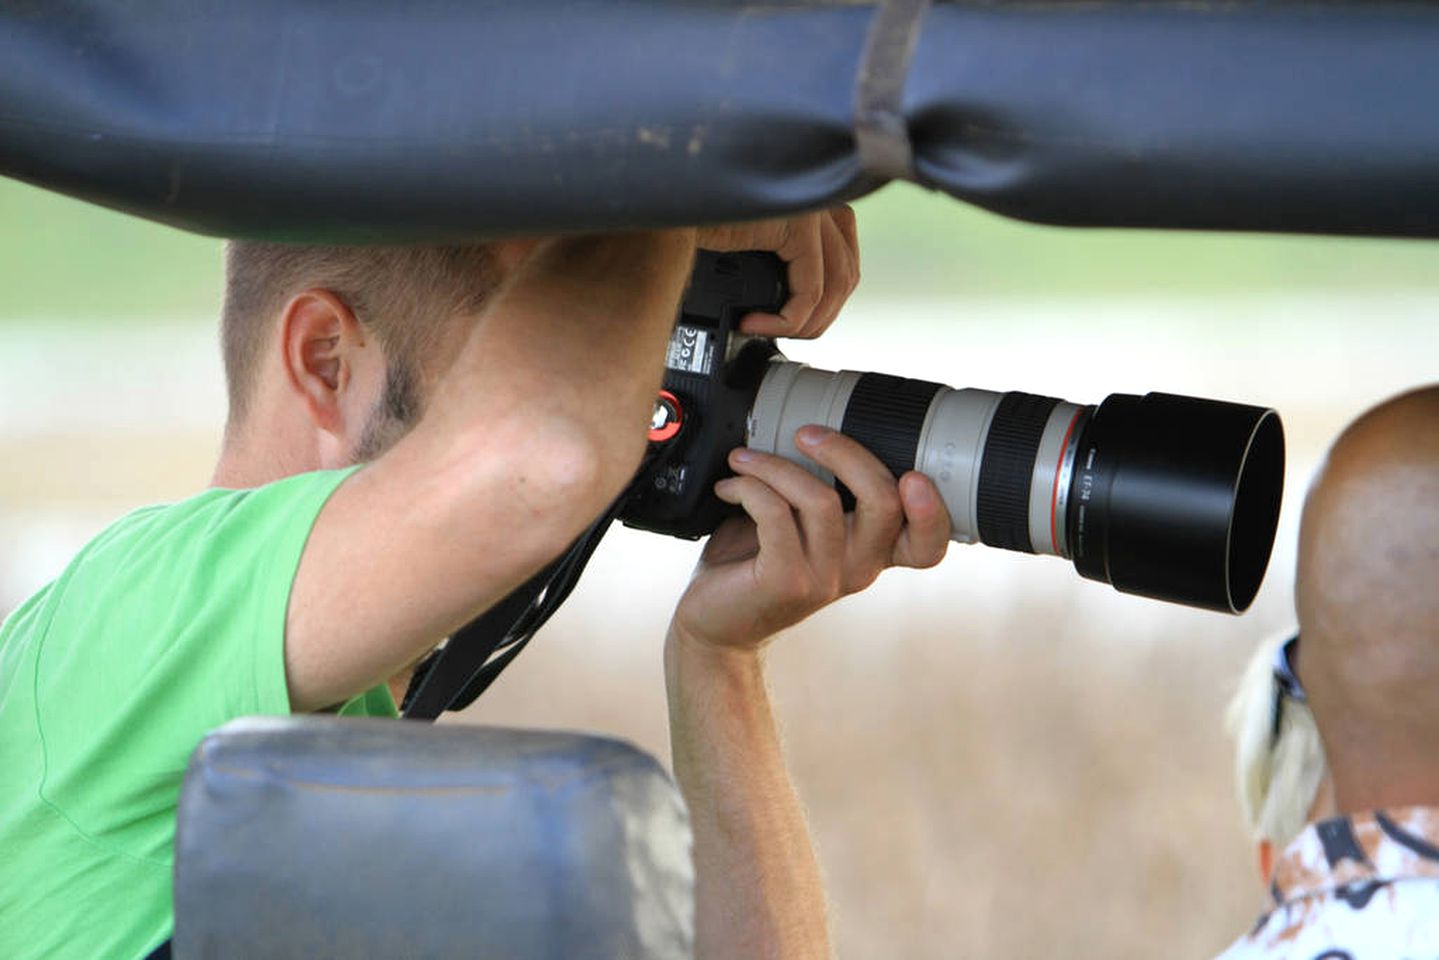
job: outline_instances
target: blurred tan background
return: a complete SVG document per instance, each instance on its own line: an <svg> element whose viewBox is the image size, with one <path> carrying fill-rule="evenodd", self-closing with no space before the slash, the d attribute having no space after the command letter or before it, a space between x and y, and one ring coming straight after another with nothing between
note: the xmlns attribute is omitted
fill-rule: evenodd
<svg viewBox="0 0 1439 960"><path fill-rule="evenodd" d="M1294 533L1304 487L1329 439L1352 417L1387 394L1439 378L1439 243L1067 231L1008 223L910 188L892 187L859 204L866 279L843 319L821 342L790 345L790 356L829 369L870 369L998 390L1021 389L1095 403L1109 393L1157 389L1274 405L1284 414L1290 449L1286 502L1271 572L1251 613L1237 619L1124 596L1076 576L1066 562L959 546L938 570L891 572L869 593L845 601L777 640L771 655L773 685L798 786L809 809L830 886L840 953L847 957L1209 957L1250 925L1263 895L1235 804L1221 710L1242 663L1258 640L1290 629ZM82 543L118 515L143 503L183 497L206 484L224 410L214 326L220 293L219 245L0 180L0 614L55 574ZM666 620L698 546L622 529L609 536L572 600L465 721L596 730L630 739L664 758L667 751L659 653Z"/></svg>

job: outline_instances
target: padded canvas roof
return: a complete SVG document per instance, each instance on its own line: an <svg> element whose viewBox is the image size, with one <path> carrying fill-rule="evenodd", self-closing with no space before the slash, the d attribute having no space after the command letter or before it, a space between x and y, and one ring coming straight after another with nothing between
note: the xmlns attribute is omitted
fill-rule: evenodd
<svg viewBox="0 0 1439 960"><path fill-rule="evenodd" d="M880 185L893 170L866 170L855 144L857 78L876 14L872 5L650 0L252 0L236 5L202 0L81 0L0 7L0 173L189 230L221 235L336 242L422 240L702 222L778 214L856 197ZM1069 225L1186 227L1386 235L1439 236L1439 6L1427 3L1096 2L940 3L923 14L911 58L870 55L899 100L889 120L913 147L913 180L1009 216Z"/></svg>

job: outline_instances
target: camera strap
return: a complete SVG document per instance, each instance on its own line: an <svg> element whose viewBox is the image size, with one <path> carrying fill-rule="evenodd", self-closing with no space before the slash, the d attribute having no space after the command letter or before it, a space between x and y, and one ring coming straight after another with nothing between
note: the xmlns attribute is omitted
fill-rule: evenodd
<svg viewBox="0 0 1439 960"><path fill-rule="evenodd" d="M485 664L542 596L562 560L556 560L515 591L452 635L443 647L428 656L416 667L401 707L402 715L408 719L433 720L452 706L478 677Z"/></svg>
<svg viewBox="0 0 1439 960"><path fill-rule="evenodd" d="M916 179L914 152L904 108L904 89L923 20L930 6L930 0L880 0L873 15L857 73L854 124L855 141L860 165L865 173L885 179Z"/></svg>
<svg viewBox="0 0 1439 960"><path fill-rule="evenodd" d="M635 491L652 482L657 467L664 462L653 446L631 485L607 509L560 557L546 566L523 585L452 635L444 646L427 657L416 668L400 708L403 718L433 721L446 710L462 710L474 702L516 657L571 593L592 554Z"/></svg>

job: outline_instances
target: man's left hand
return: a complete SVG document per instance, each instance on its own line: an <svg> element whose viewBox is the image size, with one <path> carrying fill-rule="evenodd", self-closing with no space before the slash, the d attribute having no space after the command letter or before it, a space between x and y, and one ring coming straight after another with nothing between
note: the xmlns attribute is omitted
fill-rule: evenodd
<svg viewBox="0 0 1439 960"><path fill-rule="evenodd" d="M938 491L928 477L912 471L896 482L888 468L853 439L813 424L797 431L797 448L834 474L856 497L856 510L844 514L838 493L804 468L777 456L743 448L731 452L730 465L738 476L719 481L715 491L722 500L742 507L748 516L728 519L706 544L694 577L676 612L671 639L719 648L758 649L772 634L801 620L840 597L866 588L887 566L930 567L942 560L949 542L950 519Z"/></svg>

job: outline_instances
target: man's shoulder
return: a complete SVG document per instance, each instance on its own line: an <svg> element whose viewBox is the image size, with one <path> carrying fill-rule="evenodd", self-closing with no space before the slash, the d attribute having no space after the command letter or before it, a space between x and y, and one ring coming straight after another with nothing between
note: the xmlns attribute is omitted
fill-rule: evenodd
<svg viewBox="0 0 1439 960"><path fill-rule="evenodd" d="M1276 866L1272 893L1274 904L1247 935L1235 942L1219 960L1278 960L1282 958L1439 956L1439 880L1439 808L1414 807L1386 811L1380 810L1337 817L1310 826L1287 848Z"/></svg>
<svg viewBox="0 0 1439 960"><path fill-rule="evenodd" d="M148 527L174 504L156 504L138 508L113 521L84 545L71 559L55 578L44 585L4 617L0 632L0 651L26 637L43 631L55 603L65 595L68 586L78 571L87 565L95 555L103 556L117 547L144 536Z"/></svg>
<svg viewBox="0 0 1439 960"><path fill-rule="evenodd" d="M1355 884L1285 903L1261 918L1252 931L1238 939L1216 960L1308 960L1315 957L1397 957L1415 955L1412 951L1422 948L1424 957L1439 954L1439 932L1433 919L1439 915L1439 878L1411 878Z"/></svg>
<svg viewBox="0 0 1439 960"><path fill-rule="evenodd" d="M105 556L117 549L124 549L135 541L141 541L181 522L183 518L195 515L208 507L214 507L225 499L224 494L233 492L209 489L179 501L146 505L133 510L113 521L92 539L76 554L67 570L96 556Z"/></svg>
<svg viewBox="0 0 1439 960"><path fill-rule="evenodd" d="M211 489L174 503L143 507L117 520L91 540L55 579L15 611L0 630L0 753L7 765L0 783L0 848L34 908L15 929L0 931L0 954L15 943L40 944L81 903L103 937L131 936L124 952L135 953L166 929L175 805L187 759L205 732L241 715L289 713L283 655L284 616L289 584L311 522L343 476L309 474L251 490ZM99 948L81 934L90 955L119 955Z"/></svg>
<svg viewBox="0 0 1439 960"><path fill-rule="evenodd" d="M63 621L68 615L102 608L111 614L165 597L178 602L190 588L201 588L208 594L226 586L226 577L210 575L229 570L235 587L244 587L243 571L227 562L240 556L263 564L268 553L288 542L303 542L314 519L327 497L352 470L297 474L261 487L246 489L208 488L180 501L143 506L117 519L82 547L55 579L25 601L6 618L0 634L0 649L43 638L57 616ZM203 583L196 582L186 574L203 574Z"/></svg>
<svg viewBox="0 0 1439 960"><path fill-rule="evenodd" d="M80 556L109 549L117 542L166 536L171 531L200 536L216 532L229 520L254 521L258 514L282 514L304 520L310 512L303 507L314 502L315 510L354 469L297 473L259 487L238 489L211 487L179 501L141 507L115 521L86 546Z"/></svg>
<svg viewBox="0 0 1439 960"><path fill-rule="evenodd" d="M213 543L223 544L229 537L257 534L264 529L293 524L309 525L327 497L352 470L311 472L293 475L263 486L245 489L210 488L178 501L142 507L116 520L83 548L56 582L57 586L78 569L94 565L144 569L151 550L202 548Z"/></svg>

